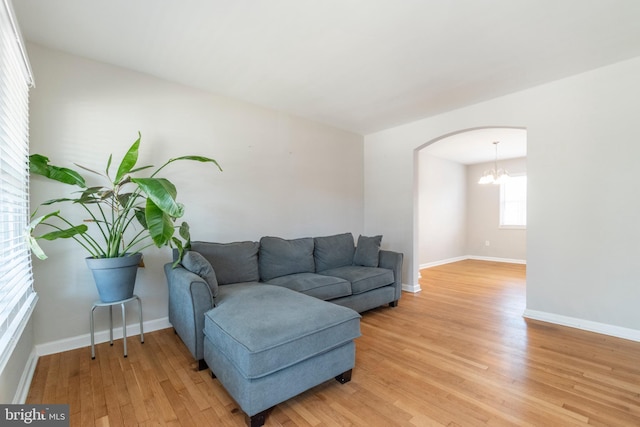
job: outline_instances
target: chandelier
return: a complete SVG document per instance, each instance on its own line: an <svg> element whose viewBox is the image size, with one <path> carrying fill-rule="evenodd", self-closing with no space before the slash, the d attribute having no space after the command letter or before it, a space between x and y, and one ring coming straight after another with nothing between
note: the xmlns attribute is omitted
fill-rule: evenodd
<svg viewBox="0 0 640 427"><path fill-rule="evenodd" d="M485 170L482 176L477 183L481 184L500 184L506 181L509 177L508 171L502 168L498 168L498 147L499 141L493 142L495 149L495 156L494 167L491 169Z"/></svg>

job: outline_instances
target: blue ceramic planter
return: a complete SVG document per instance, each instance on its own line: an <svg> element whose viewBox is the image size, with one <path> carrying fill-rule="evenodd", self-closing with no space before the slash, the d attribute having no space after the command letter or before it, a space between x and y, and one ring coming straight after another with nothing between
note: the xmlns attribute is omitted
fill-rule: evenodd
<svg viewBox="0 0 640 427"><path fill-rule="evenodd" d="M87 265L91 269L101 302L112 302L127 299L133 296L138 266L142 257L142 253L137 253L129 256L114 258L94 258L90 257L86 258Z"/></svg>

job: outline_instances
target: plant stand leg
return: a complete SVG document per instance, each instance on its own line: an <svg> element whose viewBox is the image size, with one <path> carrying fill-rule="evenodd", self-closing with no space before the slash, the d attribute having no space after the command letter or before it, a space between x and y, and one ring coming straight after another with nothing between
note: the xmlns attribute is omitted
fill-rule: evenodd
<svg viewBox="0 0 640 427"><path fill-rule="evenodd" d="M137 300L138 304L139 312L140 333L140 337L141 343L144 343L143 318L142 311L141 299L139 297L135 296Z"/></svg>
<svg viewBox="0 0 640 427"><path fill-rule="evenodd" d="M112 306L109 306L109 314L110 338L110 346L113 346L113 321Z"/></svg>
<svg viewBox="0 0 640 427"><path fill-rule="evenodd" d="M126 323L126 317L125 302L121 303L122 317L123 340L124 350L124 356L126 359L127 355L127 344Z"/></svg>
<svg viewBox="0 0 640 427"><path fill-rule="evenodd" d="M93 306L90 313L90 327L91 347L91 356L92 360L95 359L95 349L94 328L94 312L97 307L98 306L94 305Z"/></svg>

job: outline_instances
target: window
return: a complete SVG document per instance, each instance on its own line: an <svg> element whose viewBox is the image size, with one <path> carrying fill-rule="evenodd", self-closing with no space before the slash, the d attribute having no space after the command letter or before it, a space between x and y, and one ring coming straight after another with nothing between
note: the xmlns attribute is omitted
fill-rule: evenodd
<svg viewBox="0 0 640 427"><path fill-rule="evenodd" d="M526 213L527 191L527 176L513 176L504 182L500 184L500 227L507 228L526 228Z"/></svg>
<svg viewBox="0 0 640 427"><path fill-rule="evenodd" d="M11 5L10 0L0 0L0 372L3 369L18 340L35 304L37 298L33 288L33 280L31 268L31 255L26 242L25 231L29 220L28 121L28 102L29 88L32 84L31 73Z"/></svg>

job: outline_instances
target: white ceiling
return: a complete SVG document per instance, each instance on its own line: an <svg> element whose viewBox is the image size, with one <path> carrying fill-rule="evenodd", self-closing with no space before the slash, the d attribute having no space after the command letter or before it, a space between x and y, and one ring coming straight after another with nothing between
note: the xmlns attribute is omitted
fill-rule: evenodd
<svg viewBox="0 0 640 427"><path fill-rule="evenodd" d="M364 135L640 55L640 0L218 0L12 0L25 39L38 44L157 76L168 80L283 111Z"/></svg>

